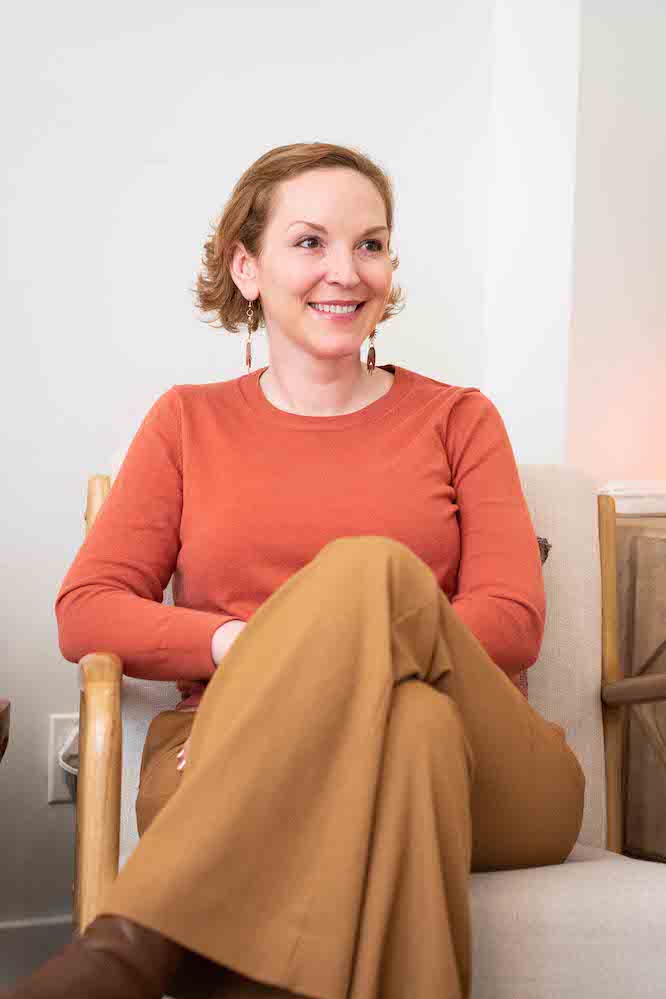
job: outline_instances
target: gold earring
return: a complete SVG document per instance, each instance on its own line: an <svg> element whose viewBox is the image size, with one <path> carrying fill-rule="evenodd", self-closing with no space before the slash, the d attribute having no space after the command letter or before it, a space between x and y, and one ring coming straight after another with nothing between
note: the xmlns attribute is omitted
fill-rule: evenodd
<svg viewBox="0 0 666 999"><path fill-rule="evenodd" d="M246 345L246 364L248 374L251 369L252 360L251 349L251 334L253 331L254 326L253 321L252 301L247 300L249 308L246 313L248 320L247 324L248 328L248 339Z"/></svg>
<svg viewBox="0 0 666 999"><path fill-rule="evenodd" d="M372 376L375 366L375 349L373 341L376 335L377 330L375 329L370 335L370 340L371 344L368 352L367 361L367 369Z"/></svg>

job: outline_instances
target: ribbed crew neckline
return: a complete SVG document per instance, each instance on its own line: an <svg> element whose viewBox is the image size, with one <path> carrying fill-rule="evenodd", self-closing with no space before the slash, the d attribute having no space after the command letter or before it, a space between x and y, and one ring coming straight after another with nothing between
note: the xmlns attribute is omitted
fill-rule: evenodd
<svg viewBox="0 0 666 999"><path fill-rule="evenodd" d="M286 429L303 430L340 430L363 426L384 416L398 404L412 388L413 384L410 370L396 365L384 364L377 367L395 375L390 390L377 400L354 412L335 416L310 416L286 412L273 405L265 395L259 384L260 377L268 369L267 365L237 379L236 383L243 400L253 411L256 417L268 424Z"/></svg>

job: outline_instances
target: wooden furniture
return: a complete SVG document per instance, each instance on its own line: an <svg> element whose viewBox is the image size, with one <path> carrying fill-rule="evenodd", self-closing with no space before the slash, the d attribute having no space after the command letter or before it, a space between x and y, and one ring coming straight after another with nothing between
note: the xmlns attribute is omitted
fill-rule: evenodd
<svg viewBox="0 0 666 999"><path fill-rule="evenodd" d="M627 677L653 678L658 682L666 681L666 515L619 513L617 517L617 541L620 657ZM627 855L666 863L666 702L653 701L633 705L628 713L624 736L624 750L623 811L624 815L623 850Z"/></svg>
<svg viewBox="0 0 666 999"><path fill-rule="evenodd" d="M470 875L474 981L472 999L548 999L560 995L583 995L588 999L626 999L626 994L656 996L666 909L666 868L661 864L623 857L623 756L627 706L666 701L666 676L653 674L623 678L618 650L617 547L615 501L575 467L548 465L520 465L521 483L537 536L547 538L553 547L544 568L548 613L546 629L538 662L529 669L529 701L543 716L561 725L586 774L585 816L578 843L563 865L494 872L476 872ZM158 711L178 703L176 685L127 677L120 657L111 649L92 650L80 660L80 761L76 839L75 923L81 932L96 915L101 894L126 861L138 839L132 820L141 752L148 724ZM90 477L85 518L88 533L112 485L109 474ZM115 475L125 453L122 448L114 458ZM168 584L163 602L173 603Z"/></svg>

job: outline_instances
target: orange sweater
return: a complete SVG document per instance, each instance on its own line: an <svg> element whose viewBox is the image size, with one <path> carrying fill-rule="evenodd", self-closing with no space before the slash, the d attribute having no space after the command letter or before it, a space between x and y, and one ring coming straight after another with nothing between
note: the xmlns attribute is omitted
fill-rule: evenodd
<svg viewBox="0 0 666 999"><path fill-rule="evenodd" d="M113 651L121 657L126 675L157 680L200 679L206 683L216 668L210 651L213 632L232 618L246 621L273 592L335 537L366 534L392 537L404 543L430 566L455 609L496 663L518 687L518 673L536 662L544 634L546 603L539 548L507 431L495 404L477 388L454 386L396 365L380 366L396 375L387 394L357 412L333 417L304 416L285 412L270 404L258 382L266 366L236 379L214 383L174 385L155 400L136 433L106 499L64 579L55 603L60 651L73 664L90 651ZM174 606L162 605L163 592L173 573ZM197 705L201 690L178 707Z"/></svg>

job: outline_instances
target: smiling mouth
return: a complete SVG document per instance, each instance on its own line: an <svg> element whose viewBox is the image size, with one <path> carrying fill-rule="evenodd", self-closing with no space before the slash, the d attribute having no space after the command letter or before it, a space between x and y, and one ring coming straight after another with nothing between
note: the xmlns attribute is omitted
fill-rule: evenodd
<svg viewBox="0 0 666 999"><path fill-rule="evenodd" d="M366 303L364 300L363 302L356 304L356 308L353 311L353 313L347 313L350 314L354 314L359 312ZM325 312L326 310L322 308L315 308L315 303L309 302L308 306L319 312Z"/></svg>

